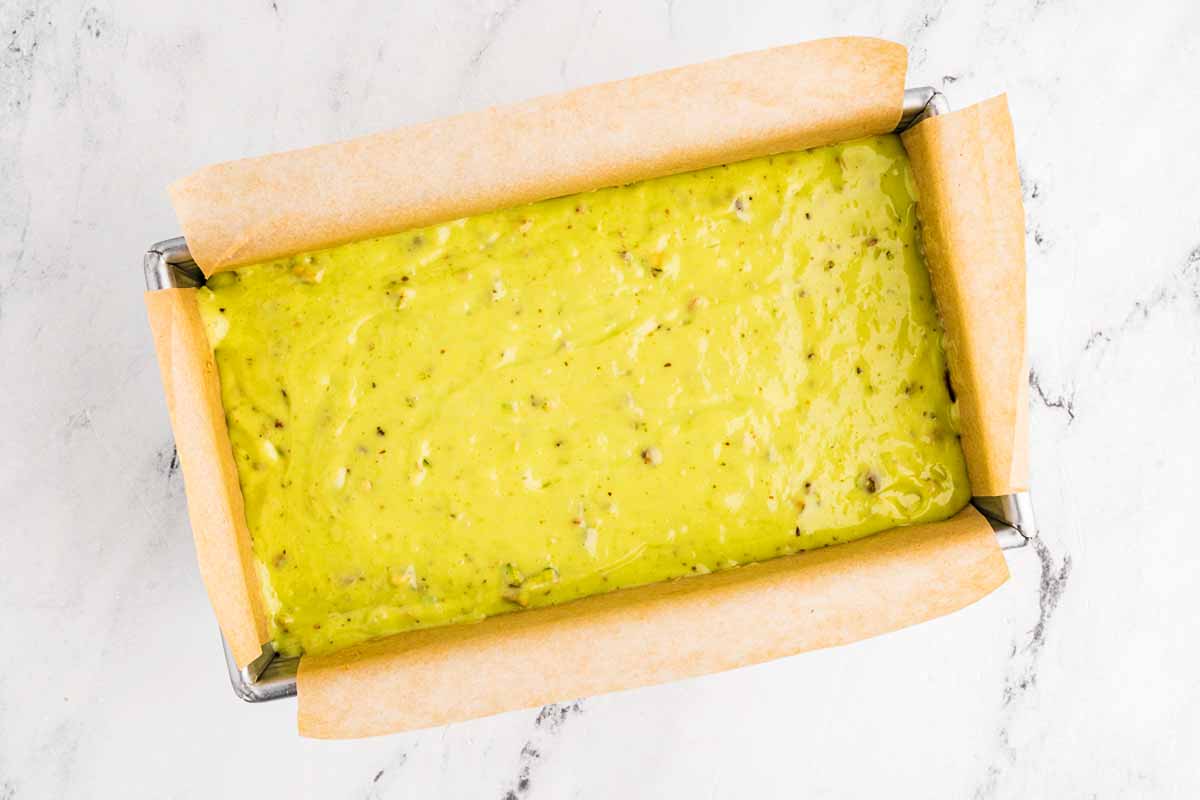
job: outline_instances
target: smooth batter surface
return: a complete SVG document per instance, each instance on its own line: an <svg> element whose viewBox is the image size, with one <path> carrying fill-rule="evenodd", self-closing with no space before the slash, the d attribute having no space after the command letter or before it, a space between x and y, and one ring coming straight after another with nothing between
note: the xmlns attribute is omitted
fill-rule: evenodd
<svg viewBox="0 0 1200 800"><path fill-rule="evenodd" d="M716 570L861 537L899 524L948 518L971 496L946 381L940 329L918 243L914 185L900 141L889 136L768 158L526 206L217 275L198 296L215 352L254 548L268 573L275 642L285 654L326 652L369 638L567 600L623 587Z"/></svg>

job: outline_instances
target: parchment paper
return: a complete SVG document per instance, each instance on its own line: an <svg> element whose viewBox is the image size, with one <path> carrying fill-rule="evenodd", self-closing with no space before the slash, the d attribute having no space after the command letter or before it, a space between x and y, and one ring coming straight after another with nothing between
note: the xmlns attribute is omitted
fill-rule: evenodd
<svg viewBox="0 0 1200 800"><path fill-rule="evenodd" d="M219 377L195 299L195 289L165 289L144 293L179 460L184 476L189 515L202 577L221 629L239 666L244 666L259 656L269 635L244 506L220 396Z"/></svg>
<svg viewBox="0 0 1200 800"><path fill-rule="evenodd" d="M1024 218L1011 119L1005 96L998 96L975 106L925 120L902 135L920 191L919 213L923 223L922 235L936 299L946 332L946 351L953 387L958 396L964 451L973 492L977 496L1001 495L1028 490L1028 389L1026 359Z"/></svg>
<svg viewBox="0 0 1200 800"><path fill-rule="evenodd" d="M206 272L561 194L890 131L900 117L906 54L901 46L872 39L834 39L754 53L348 142L208 168L174 185L172 194L193 254ZM402 634L325 657L302 659L299 682L302 733L326 738L374 735L720 670L872 636L950 612L990 592L1008 573L989 525L969 507L951 521L884 532L866 540L726 572L596 597L563 606L496 617L483 623ZM904 140L914 154L930 261L964 419L964 446L976 495L994 493L993 463L1019 475L1018 432L984 399L991 387L1021 392L1003 381L1016 375L1023 384L1024 324L1023 262L1002 260L1022 216L1007 114L970 109L922 123ZM147 293L157 342L165 322L158 304L167 302L193 332L175 340L179 354L163 363L202 570L226 637L239 636L238 663L265 638L245 522L208 349L191 294L161 301ZM986 355L1000 364L975 372L976 343L999 335ZM985 303L998 296L1019 304L988 318ZM988 220L987 236L971 234L979 219ZM1007 278L984 280L1002 262ZM195 435L197 414L212 432ZM984 333L973 333L977 313L984 319ZM1018 409L1011 425L1024 425Z"/></svg>

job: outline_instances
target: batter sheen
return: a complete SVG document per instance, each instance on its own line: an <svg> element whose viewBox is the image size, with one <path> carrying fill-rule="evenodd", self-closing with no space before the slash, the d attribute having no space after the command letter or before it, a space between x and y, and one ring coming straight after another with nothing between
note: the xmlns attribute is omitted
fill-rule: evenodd
<svg viewBox="0 0 1200 800"><path fill-rule="evenodd" d="M918 243L914 182L900 140L888 136L722 167L526 206L220 274L198 296L216 358L255 551L268 577L275 643L286 654L327 652L372 637L569 600L622 587L717 570L864 536L898 524L944 519L963 507L970 495L946 381L940 329Z"/></svg>

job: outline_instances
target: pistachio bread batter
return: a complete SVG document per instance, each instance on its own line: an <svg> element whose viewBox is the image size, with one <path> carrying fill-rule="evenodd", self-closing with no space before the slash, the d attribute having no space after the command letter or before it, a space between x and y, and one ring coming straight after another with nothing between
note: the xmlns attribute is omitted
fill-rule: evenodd
<svg viewBox="0 0 1200 800"><path fill-rule="evenodd" d="M970 498L928 275L919 252L914 182L899 138L887 136L724 166L530 205L215 275L198 296L215 356L255 554L262 562L276 645L285 654L328 652L372 637L559 602L614 589L716 570L857 538L900 524L945 519Z"/></svg>

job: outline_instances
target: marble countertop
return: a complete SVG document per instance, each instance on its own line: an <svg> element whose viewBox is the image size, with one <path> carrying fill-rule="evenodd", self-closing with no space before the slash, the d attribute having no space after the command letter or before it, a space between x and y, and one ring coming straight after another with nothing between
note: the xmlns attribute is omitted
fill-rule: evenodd
<svg viewBox="0 0 1200 800"><path fill-rule="evenodd" d="M48 797L666 797L1193 797L1200 795L1199 542L1194 508L1200 482L1200 135L1200 6L1189 2L1091 3L1073 0L978 4L911 2L726 4L517 0L346 7L289 0L208 3L203 14L169 2L0 3L0 546L0 800ZM232 696L188 535L183 494L141 298L141 252L178 231L163 188L172 179L209 162L305 145L755 48L850 32L894 38L912 48L908 85L935 85L958 107L1007 90L1015 120L1028 224L1034 498L1043 538L1008 555L1013 580L982 602L947 618L858 644L724 674L362 742L321 743L296 737L293 701L246 706Z"/></svg>

